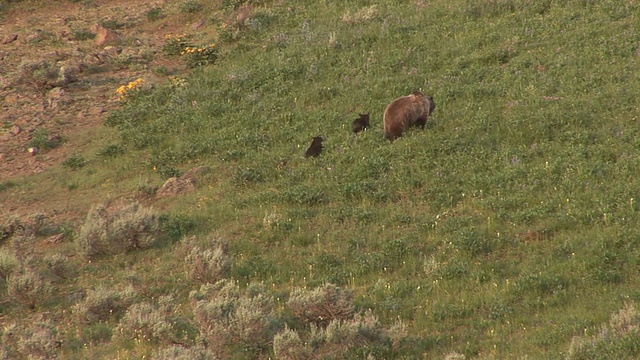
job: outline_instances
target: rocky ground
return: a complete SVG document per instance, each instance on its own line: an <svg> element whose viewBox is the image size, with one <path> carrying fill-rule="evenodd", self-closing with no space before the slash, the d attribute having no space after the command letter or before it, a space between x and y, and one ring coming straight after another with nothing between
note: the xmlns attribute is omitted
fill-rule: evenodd
<svg viewBox="0 0 640 360"><path fill-rule="evenodd" d="M184 69L177 59L164 56L161 51L166 35L191 28L195 31L205 23L195 15L185 24L179 16L161 15L157 18L149 15L153 9L167 9L167 4L161 2L109 0L79 2L53 2L46 5L29 5L16 3L0 16L0 181L42 172L64 160L74 148L78 136L91 128L102 124L107 113L118 105L118 96L115 91L119 86L140 77L147 82L160 81L170 72L176 73Z"/></svg>
<svg viewBox="0 0 640 360"><path fill-rule="evenodd" d="M216 37L214 18L224 16L235 19L236 13L222 14L214 12L220 5L201 3L195 0L182 2L133 0L102 0L39 2L26 0L22 2L0 3L0 189L7 184L18 184L32 176L45 172L85 149L110 112L119 106L118 87L141 78L147 87L168 81L169 76L184 76L187 71L185 63L178 57L162 52L168 35L187 34L207 41ZM50 223L77 223L83 219L90 203L103 200L90 198L95 195L89 191L75 191L72 198L69 193L44 190L34 193L21 189L19 193L4 191L4 196L0 196L0 241L16 219L23 224L31 223L30 217L43 217ZM110 194L110 199L126 197L132 194ZM178 178L178 184L189 184Z"/></svg>

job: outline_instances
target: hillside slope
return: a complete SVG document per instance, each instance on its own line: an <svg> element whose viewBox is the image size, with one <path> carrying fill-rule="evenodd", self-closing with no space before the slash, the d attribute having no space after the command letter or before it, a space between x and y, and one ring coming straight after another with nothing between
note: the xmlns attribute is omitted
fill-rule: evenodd
<svg viewBox="0 0 640 360"><path fill-rule="evenodd" d="M636 302L640 297L638 199L639 145L638 141L640 38L637 27L640 4L611 1L420 1L405 3L358 1L341 2L235 1L205 2L190 0L172 5L138 3L140 15L119 28L123 50L140 42L145 50L132 55L100 88L113 95L100 113L99 122L48 154L61 150L58 160L39 174L20 178L20 171L0 184L0 202L8 204L0 260L0 311L4 323L2 356L81 358L384 358L592 358L596 356L631 359L640 356ZM416 89L433 96L438 106L423 130L414 127L393 143L383 139L382 115L387 103ZM362 113L370 113L371 127L355 137L350 123ZM325 138L320 156L304 158L306 148L316 135ZM186 188L170 192L166 184L183 184ZM58 232L67 236L59 242L49 240Z"/></svg>

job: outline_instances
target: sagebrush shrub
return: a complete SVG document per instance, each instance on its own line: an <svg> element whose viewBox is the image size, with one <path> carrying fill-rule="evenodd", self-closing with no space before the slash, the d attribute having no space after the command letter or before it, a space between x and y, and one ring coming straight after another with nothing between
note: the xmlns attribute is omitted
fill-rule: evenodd
<svg viewBox="0 0 640 360"><path fill-rule="evenodd" d="M340 288L330 282L320 287L310 290L300 288L293 290L287 303L292 312L295 317L306 322L325 326L333 320L345 320L351 318L354 309L353 298L353 294L350 290Z"/></svg>
<svg viewBox="0 0 640 360"><path fill-rule="evenodd" d="M230 280L221 280L214 284L208 284L201 286L200 290L191 292L190 298L196 322L202 336L210 344L218 344L222 347L227 347L231 345L240 347L246 351L253 352L262 351L272 340L277 330L279 321L275 314L273 306L273 298L265 293L261 287L254 286L251 294L241 293L239 288Z"/></svg>
<svg viewBox="0 0 640 360"><path fill-rule="evenodd" d="M352 14L348 11L342 16L341 21L351 24L356 24L370 21L374 19L378 16L378 10L377 5L371 5L371 6L360 8L356 13Z"/></svg>
<svg viewBox="0 0 640 360"><path fill-rule="evenodd" d="M68 264L70 259L66 256L58 253L43 257L43 261L47 268L50 274L56 275L59 279L64 279L68 278L70 270Z"/></svg>
<svg viewBox="0 0 640 360"><path fill-rule="evenodd" d="M143 207L135 202L121 208L109 211L102 205L93 206L87 215L85 221L81 227L76 238L77 249L84 257L91 258L98 255L116 254L139 248L148 248L155 243L159 227L159 216L153 209Z"/></svg>
<svg viewBox="0 0 640 360"><path fill-rule="evenodd" d="M61 341L55 325L52 321L41 318L25 326L14 324L9 324L0 329L2 335L0 338L0 344L2 344L2 349L0 349L0 359L24 359L45 360L58 358Z"/></svg>
<svg viewBox="0 0 640 360"><path fill-rule="evenodd" d="M457 352L450 352L452 353L448 353L445 357L445 360L464 360L466 359L465 355Z"/></svg>
<svg viewBox="0 0 640 360"><path fill-rule="evenodd" d="M44 90L53 87L59 74L59 69L52 63L46 60L35 61L33 60L25 60L19 65L20 75L20 81L33 86L40 90Z"/></svg>
<svg viewBox="0 0 640 360"><path fill-rule="evenodd" d="M185 261L186 272L188 277L193 280L203 283L214 283L222 279L228 275L232 263L231 258L227 253L227 241L209 235L207 248L203 248L197 245L195 237L185 238L183 241L183 246L186 252Z"/></svg>
<svg viewBox="0 0 640 360"><path fill-rule="evenodd" d="M294 330L286 328L275 336L273 342L273 349L278 359L342 358L351 358L358 349L378 347L390 353L396 342L391 337L391 332L397 330L396 326L385 330L370 310L363 314L347 320L334 319L325 327L319 327L314 324L310 324L307 333L301 336ZM402 338L406 337L406 333L403 331L392 336Z"/></svg>
<svg viewBox="0 0 640 360"><path fill-rule="evenodd" d="M384 342L386 334L377 319L370 310L364 314L349 320L343 320L333 319L327 326L325 332L325 340L328 347L340 349L349 349L356 347L364 346L371 343L378 342Z"/></svg>
<svg viewBox="0 0 640 360"><path fill-rule="evenodd" d="M49 286L45 283L40 275L32 269L24 267L17 270L7 278L7 282L8 294L11 300L17 303L28 307L28 308L33 310L38 302L42 302L45 298L49 290Z"/></svg>
<svg viewBox="0 0 640 360"><path fill-rule="evenodd" d="M79 322L89 324L100 321L104 321L112 317L118 317L122 315L136 299L137 295L132 286L128 287L123 290L110 289L105 286L100 286L89 291L83 301L73 306L71 311Z"/></svg>
<svg viewBox="0 0 640 360"><path fill-rule="evenodd" d="M175 345L154 351L151 359L156 360L216 360L221 358L217 356L210 350L201 345L194 346L189 348L182 346Z"/></svg>
<svg viewBox="0 0 640 360"><path fill-rule="evenodd" d="M591 336L577 336L572 339L566 358L571 360L603 358L620 359L636 359L640 357L640 313L633 304L627 303L624 308L611 315L609 323L602 326L598 334Z"/></svg>
<svg viewBox="0 0 640 360"><path fill-rule="evenodd" d="M15 255L5 250L0 250L0 280L5 280L8 276L12 274L18 266L18 260Z"/></svg>
<svg viewBox="0 0 640 360"><path fill-rule="evenodd" d="M114 332L114 336L120 337L126 339L133 339L146 341L171 343L178 340L176 337L176 332L171 319L172 314L176 308L172 296L161 296L156 304L148 302L144 302L131 305L121 319Z"/></svg>
<svg viewBox="0 0 640 360"><path fill-rule="evenodd" d="M312 359L312 350L300 337L297 331L293 330L286 326L285 329L277 334L275 336L273 340L273 347L275 356L277 359L288 360Z"/></svg>

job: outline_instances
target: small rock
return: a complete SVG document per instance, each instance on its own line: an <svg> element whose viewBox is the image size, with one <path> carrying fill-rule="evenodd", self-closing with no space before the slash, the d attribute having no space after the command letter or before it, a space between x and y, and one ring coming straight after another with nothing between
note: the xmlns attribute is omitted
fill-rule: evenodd
<svg viewBox="0 0 640 360"><path fill-rule="evenodd" d="M96 34L95 43L97 47L102 47L106 45L118 43L120 38L118 34L115 32L106 28L105 28L98 24L96 24L91 28Z"/></svg>
<svg viewBox="0 0 640 360"><path fill-rule="evenodd" d="M61 57L59 52L57 50L53 50L45 53L42 55L46 58L48 58L54 61L59 61Z"/></svg>
<svg viewBox="0 0 640 360"><path fill-rule="evenodd" d="M89 114L95 116L100 115L105 112L105 108L101 107L91 107L88 111Z"/></svg>
<svg viewBox="0 0 640 360"><path fill-rule="evenodd" d="M61 233L59 234L53 235L49 237L44 240L46 243L55 244L60 243L65 237L65 233Z"/></svg>
<svg viewBox="0 0 640 360"><path fill-rule="evenodd" d="M66 94L65 90L59 87L52 88L47 94L47 103L49 108L55 109L63 105L69 104L72 100L70 96Z"/></svg>
<svg viewBox="0 0 640 360"><path fill-rule="evenodd" d="M16 125L15 125L10 128L9 133L14 136L16 136L21 133L22 129L20 126Z"/></svg>
<svg viewBox="0 0 640 360"><path fill-rule="evenodd" d="M71 304L79 303L80 301L84 300L86 296L86 292L83 288L79 290L70 292L67 296L67 302Z"/></svg>
<svg viewBox="0 0 640 360"><path fill-rule="evenodd" d="M6 96L4 100L6 104L14 104L20 99L20 95L16 94L10 94Z"/></svg>
<svg viewBox="0 0 640 360"><path fill-rule="evenodd" d="M192 31L196 31L197 30L203 26L204 26L206 22L205 19L202 19L194 23L190 26L190 30Z"/></svg>
<svg viewBox="0 0 640 360"><path fill-rule="evenodd" d="M61 84L61 85L65 85L69 83L77 80L77 75L80 71L80 64L73 64L69 63L61 66L58 72L58 77L57 82Z"/></svg>
<svg viewBox="0 0 640 360"><path fill-rule="evenodd" d="M122 49L114 46L106 46L105 48L104 46L103 56L107 56L113 58L117 57L118 55L122 53Z"/></svg>
<svg viewBox="0 0 640 360"><path fill-rule="evenodd" d="M18 36L17 34L12 34L5 36L2 41L2 44L8 44L17 40Z"/></svg>
<svg viewBox="0 0 640 360"><path fill-rule="evenodd" d="M169 178L161 188L157 190L156 195L158 197L163 197L172 196L189 192L195 190L195 185L197 182L195 176L208 173L212 171L210 167L206 166L200 166L188 170L185 174L178 178L175 177Z"/></svg>
<svg viewBox="0 0 640 360"><path fill-rule="evenodd" d="M167 180L160 189L157 190L156 195L158 197L164 197L173 196L186 193L195 190L195 180L191 178L187 179L172 177Z"/></svg>
<svg viewBox="0 0 640 360"><path fill-rule="evenodd" d="M29 155L35 156L38 152L38 148L36 147L30 147L26 150L31 154Z"/></svg>

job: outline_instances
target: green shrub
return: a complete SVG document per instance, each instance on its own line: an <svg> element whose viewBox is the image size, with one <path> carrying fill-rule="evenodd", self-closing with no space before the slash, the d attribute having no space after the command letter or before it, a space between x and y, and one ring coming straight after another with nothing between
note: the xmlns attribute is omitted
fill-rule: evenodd
<svg viewBox="0 0 640 360"><path fill-rule="evenodd" d="M156 242L159 228L159 217L155 211L150 208L145 208L136 202L109 211L102 205L97 205L92 207L78 233L76 239L77 248L80 254L88 258L100 255L117 254L136 249L142 249L150 247Z"/></svg>
<svg viewBox="0 0 640 360"><path fill-rule="evenodd" d="M43 128L37 128L33 133L28 143L28 147L37 147L41 151L42 151L58 147L62 144L62 139L58 136L50 136L48 130Z"/></svg>
<svg viewBox="0 0 640 360"><path fill-rule="evenodd" d="M14 187L18 185L16 182L10 180L6 180L8 181L0 182L0 191Z"/></svg>
<svg viewBox="0 0 640 360"><path fill-rule="evenodd" d="M96 38L96 34L91 32L91 31L84 29L80 30L74 29L76 30L72 30L72 33L73 39L80 41L89 40Z"/></svg>
<svg viewBox="0 0 640 360"><path fill-rule="evenodd" d="M176 56L182 54L185 48L192 46L190 41L193 36L185 34L179 35L175 35L167 34L165 37L165 42L162 48L164 54L168 56Z"/></svg>
<svg viewBox="0 0 640 360"><path fill-rule="evenodd" d="M162 214L160 217L160 227L161 231L170 237L171 239L176 240L180 239L192 230L197 227L198 223L195 218L182 214L170 215L166 214Z"/></svg>
<svg viewBox="0 0 640 360"><path fill-rule="evenodd" d="M66 159L62 162L62 166L66 168L73 169L77 169L85 166L85 165L88 161L81 155L77 154L73 154Z"/></svg>
<svg viewBox="0 0 640 360"><path fill-rule="evenodd" d="M97 154L98 156L105 157L115 157L121 155L125 153L125 147L119 144L110 144L101 149Z"/></svg>
<svg viewBox="0 0 640 360"><path fill-rule="evenodd" d="M84 326L80 327L81 330L77 340L83 344L91 343L96 344L105 343L112 339L113 331L112 325L105 322L98 322L91 324L84 324Z"/></svg>
<svg viewBox="0 0 640 360"><path fill-rule="evenodd" d="M145 14L146 18L150 21L156 21L162 17L163 17L162 10L162 8L157 6L148 10Z"/></svg>
<svg viewBox="0 0 640 360"><path fill-rule="evenodd" d="M127 24L116 19L102 19L98 22L102 27L113 30L121 29L125 27L126 25Z"/></svg>
<svg viewBox="0 0 640 360"><path fill-rule="evenodd" d="M179 8L180 12L187 14L191 14L196 13L202 11L204 7L202 3L200 1L196 0L187 0L179 5Z"/></svg>
<svg viewBox="0 0 640 360"><path fill-rule="evenodd" d="M194 68L196 67L214 64L218 57L218 49L215 43L202 46L196 46L192 47L188 46L183 49L180 54L181 54L188 68Z"/></svg>

